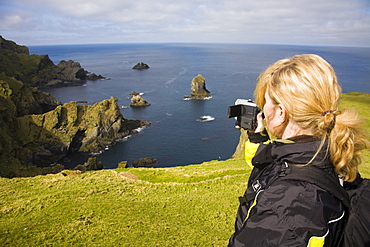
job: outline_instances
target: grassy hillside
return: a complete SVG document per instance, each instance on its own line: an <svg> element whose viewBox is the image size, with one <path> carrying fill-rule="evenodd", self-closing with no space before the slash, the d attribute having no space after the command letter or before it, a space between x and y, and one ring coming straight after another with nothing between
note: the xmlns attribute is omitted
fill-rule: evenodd
<svg viewBox="0 0 370 247"><path fill-rule="evenodd" d="M250 170L241 159L223 161L212 161L201 164L182 167L147 169L147 168L106 170L83 173L67 171L57 174L28 178L0 179L0 243L4 246L225 246L233 230L234 219L238 203L238 197L244 192ZM370 118L370 94L345 94L342 106L355 107L366 116L368 125ZM362 166L361 171L365 177L370 177L370 158L368 152L365 157L366 163Z"/></svg>
<svg viewBox="0 0 370 247"><path fill-rule="evenodd" d="M199 165L161 169L138 169L106 170L81 174L71 173L49 175L30 178L0 179L1 190L0 195L0 242L6 246L155 246L225 246L233 228L234 217L238 202L237 198L243 191L246 186L247 175L249 171L242 160L214 161Z"/></svg>

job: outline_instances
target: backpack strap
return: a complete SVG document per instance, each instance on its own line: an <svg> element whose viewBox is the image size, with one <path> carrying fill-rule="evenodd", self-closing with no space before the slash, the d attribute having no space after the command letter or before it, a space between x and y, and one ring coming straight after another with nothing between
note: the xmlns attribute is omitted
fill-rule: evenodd
<svg viewBox="0 0 370 247"><path fill-rule="evenodd" d="M340 185L338 180L323 170L314 166L298 166L290 165L280 176L279 180L298 180L303 181L314 184L319 187L327 191L339 200L348 208L350 208L350 203L348 194L344 188Z"/></svg>

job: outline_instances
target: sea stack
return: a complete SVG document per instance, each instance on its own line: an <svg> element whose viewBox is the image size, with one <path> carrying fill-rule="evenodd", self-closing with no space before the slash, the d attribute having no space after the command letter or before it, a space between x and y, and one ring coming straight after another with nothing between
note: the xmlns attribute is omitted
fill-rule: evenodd
<svg viewBox="0 0 370 247"><path fill-rule="evenodd" d="M197 76L192 79L191 86L191 96L185 96L184 99L205 99L211 97L210 93L206 88L205 82L205 78L202 75L198 74Z"/></svg>
<svg viewBox="0 0 370 247"><path fill-rule="evenodd" d="M135 92L130 93L131 97L132 96L130 104L130 106L138 107L143 106L150 106L150 104L140 96L140 94L134 91Z"/></svg>

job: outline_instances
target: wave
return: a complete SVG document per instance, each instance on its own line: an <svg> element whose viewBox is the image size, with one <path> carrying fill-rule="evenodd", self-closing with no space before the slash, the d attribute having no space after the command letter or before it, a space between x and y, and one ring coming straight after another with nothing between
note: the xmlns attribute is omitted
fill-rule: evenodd
<svg viewBox="0 0 370 247"><path fill-rule="evenodd" d="M177 80L179 76L184 75L186 73L187 69L188 68L183 67L182 70L183 71L180 71L176 77L173 77L166 81L165 83L166 87L167 87L173 84L173 82Z"/></svg>
<svg viewBox="0 0 370 247"><path fill-rule="evenodd" d="M188 68L183 67L181 73L180 71L179 75L184 75L186 73L187 69Z"/></svg>
<svg viewBox="0 0 370 247"><path fill-rule="evenodd" d="M165 85L168 87L170 85L178 78L176 77L174 78L172 78L166 81Z"/></svg>
<svg viewBox="0 0 370 247"><path fill-rule="evenodd" d="M185 101L190 100L208 100L212 99L212 96L210 96L202 98L196 98L192 96L185 96L184 95L183 100L187 100Z"/></svg>

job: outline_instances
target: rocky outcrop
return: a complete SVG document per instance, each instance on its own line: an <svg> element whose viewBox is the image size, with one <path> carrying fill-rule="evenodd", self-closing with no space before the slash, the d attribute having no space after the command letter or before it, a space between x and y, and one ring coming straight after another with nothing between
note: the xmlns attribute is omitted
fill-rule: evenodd
<svg viewBox="0 0 370 247"><path fill-rule="evenodd" d="M136 133L135 129L151 124L137 120L126 120L121 113L115 97L92 105L81 105L74 101L61 105L54 101L51 95L40 93L37 89L28 87L16 79L7 77L3 72L0 77L0 176L8 177L37 175L53 171L59 172L63 168L57 165L50 166L70 152L82 152L93 153L102 152L107 147L128 135ZM55 109L45 112L47 102L52 102ZM40 167L45 167L42 171Z"/></svg>
<svg viewBox="0 0 370 247"><path fill-rule="evenodd" d="M48 93L41 92L37 88L33 87L29 87L25 86L22 82L10 77L6 76L3 71L0 75L0 96L7 99L11 101L14 106L16 110L15 114L17 117L22 116L29 114L41 114L54 109L62 103L56 100L53 96Z"/></svg>
<svg viewBox="0 0 370 247"><path fill-rule="evenodd" d="M131 99L130 106L138 107L145 106L150 106L150 104L140 96L140 94L136 92L134 92L130 93L130 94L132 98Z"/></svg>
<svg viewBox="0 0 370 247"><path fill-rule="evenodd" d="M128 162L126 161L121 161L120 163L119 161L117 168L128 168Z"/></svg>
<svg viewBox="0 0 370 247"><path fill-rule="evenodd" d="M21 140L26 137L22 135L19 118L23 118L25 114L40 114L45 112L51 108L55 107L59 104L51 95L40 93L37 89L28 87L16 79L7 77L4 73L0 73L0 159L0 176L10 177L19 176L28 176L55 172L59 172L63 167L58 165L42 168L35 166L32 157L32 151L25 149L21 144ZM45 149L43 153L48 153ZM38 132L33 134L37 136ZM51 102L51 106L47 104Z"/></svg>
<svg viewBox="0 0 370 247"><path fill-rule="evenodd" d="M137 160L133 162L132 166L137 168L138 167L153 167L157 162L157 160L153 158L147 157L143 158Z"/></svg>
<svg viewBox="0 0 370 247"><path fill-rule="evenodd" d="M128 120L123 118L117 103L117 99L112 97L111 99L102 101L92 105L79 105L73 101L57 107L55 110L39 115L28 115L18 119L20 127L18 137L21 143L22 147L31 151L30 153L35 164L40 164L47 165L55 162L70 152L75 152L98 153L104 151L106 147L110 146L117 141L133 133L135 129L150 124L135 120Z"/></svg>
<svg viewBox="0 0 370 247"><path fill-rule="evenodd" d="M149 69L151 67L147 66L149 65L142 62L140 62L138 63L134 66L133 67L132 69L141 70L145 69Z"/></svg>
<svg viewBox="0 0 370 247"><path fill-rule="evenodd" d="M47 55L29 55L29 51L27 47L18 45L12 41L6 40L0 36L0 72L4 72L8 77L13 77L28 86L41 87L55 87L80 85L89 80L105 79L103 76L94 74L87 71L77 62L71 61L62 61L56 66Z"/></svg>
<svg viewBox="0 0 370 247"><path fill-rule="evenodd" d="M87 162L85 162L82 166L81 164L75 167L74 170L78 170L82 172L97 170L99 170L103 169L103 165L102 162L98 161L96 157L91 157L89 158L88 158Z"/></svg>
<svg viewBox="0 0 370 247"><path fill-rule="evenodd" d="M248 139L248 136L247 132L244 128L240 128L240 135L238 144L234 152L234 153L231 158L244 158L245 154L245 144Z"/></svg>
<svg viewBox="0 0 370 247"><path fill-rule="evenodd" d="M16 53L20 53L24 54L29 55L29 51L28 47L19 45L18 46L15 42L4 39L0 34L0 49L8 50Z"/></svg>
<svg viewBox="0 0 370 247"><path fill-rule="evenodd" d="M201 75L200 74L193 78L193 79L190 86L191 86L191 96L185 96L184 99L203 99L207 98L211 96L209 91L206 88L205 82L205 78Z"/></svg>
<svg viewBox="0 0 370 247"><path fill-rule="evenodd" d="M87 71L81 67L80 63L71 60L67 61L63 60L57 65L52 67L51 71L56 74L56 78L52 80L45 84L46 87L51 87L79 85L83 84L87 80L91 80L106 79L105 77L91 73Z"/></svg>

